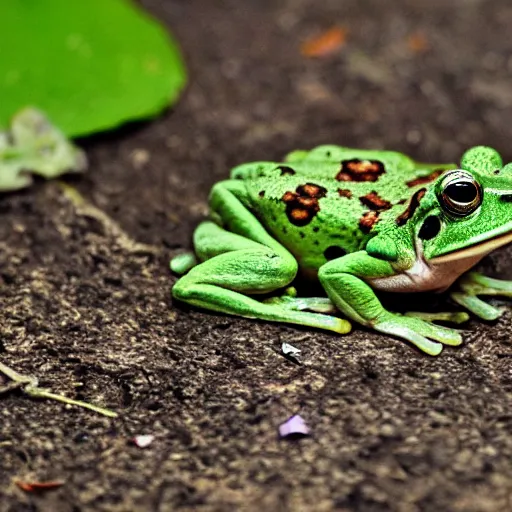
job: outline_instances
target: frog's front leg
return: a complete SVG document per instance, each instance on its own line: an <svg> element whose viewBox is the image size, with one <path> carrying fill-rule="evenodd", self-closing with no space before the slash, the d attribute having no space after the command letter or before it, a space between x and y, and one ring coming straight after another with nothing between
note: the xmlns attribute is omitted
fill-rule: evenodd
<svg viewBox="0 0 512 512"><path fill-rule="evenodd" d="M438 355L442 349L442 343L449 345L458 345L463 342L460 333L455 330L435 325L422 319L404 316L392 313L386 310L376 296L369 284L372 279L390 277L396 273L390 263L370 256L364 250L330 261L319 269L319 280L333 303L348 317L364 325L381 332L397 336L410 342L423 351L431 355Z"/></svg>
<svg viewBox="0 0 512 512"><path fill-rule="evenodd" d="M487 277L477 272L468 272L461 277L457 282L459 290L450 294L453 300L484 320L495 320L503 314L504 308L497 308L481 300L477 295L512 297L512 281L501 280Z"/></svg>

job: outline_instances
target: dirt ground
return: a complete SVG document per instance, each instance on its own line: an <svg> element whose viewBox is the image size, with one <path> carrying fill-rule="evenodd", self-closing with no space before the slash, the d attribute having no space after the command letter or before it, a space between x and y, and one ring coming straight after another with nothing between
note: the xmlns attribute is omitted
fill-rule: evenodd
<svg viewBox="0 0 512 512"><path fill-rule="evenodd" d="M488 143L512 161L512 110L512 4L507 0L321 0L146 0L142 3L174 32L182 45L190 72L190 86L177 107L154 122L133 125L111 135L81 141L92 161L87 176L65 180L82 194L85 202L72 201L57 183L37 182L29 191L0 196L0 359L18 371L38 376L42 387L118 411L120 417L114 420L56 402L31 400L18 392L0 396L0 512L233 510L306 511L445 511L490 512L512 510L511 309L494 325L471 320L463 347L446 349L438 358L427 357L401 342L357 327L346 336L215 315L171 303L169 291L174 278L167 269L170 256L189 246L192 229L205 213L208 190L215 181L225 178L231 166L247 160L277 159L290 150L329 142L360 147L399 149L420 160L453 161L470 145ZM338 24L348 29L347 44L335 54L320 60L301 56L300 42ZM295 442L279 441L275 430L280 422L299 411L312 429L312 437ZM512 278L509 247L491 256L483 264L491 274ZM65 480L63 487L40 494L23 492L13 480ZM284 340L303 350L303 365L297 366L277 353ZM151 447L141 450L128 441L135 434L155 434Z"/></svg>

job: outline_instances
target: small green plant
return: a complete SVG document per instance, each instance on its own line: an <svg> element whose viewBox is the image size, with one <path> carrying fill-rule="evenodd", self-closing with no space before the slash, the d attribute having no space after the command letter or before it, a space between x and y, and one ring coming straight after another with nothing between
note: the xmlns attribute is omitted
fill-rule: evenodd
<svg viewBox="0 0 512 512"><path fill-rule="evenodd" d="M32 181L32 174L36 174L48 179L54 178L68 172L80 172L86 169L87 163L84 152L71 143L64 134L50 123L43 113L34 108L26 108L14 116L9 132L0 133L0 192L16 190L28 186Z"/></svg>

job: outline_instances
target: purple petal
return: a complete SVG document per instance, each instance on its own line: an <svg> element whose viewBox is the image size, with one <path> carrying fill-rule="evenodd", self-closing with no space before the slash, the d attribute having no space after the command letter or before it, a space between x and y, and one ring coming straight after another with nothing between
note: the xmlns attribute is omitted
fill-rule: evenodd
<svg viewBox="0 0 512 512"><path fill-rule="evenodd" d="M285 422L279 426L279 434L282 438L290 436L310 436L310 430L306 424L303 418L299 415L294 415Z"/></svg>

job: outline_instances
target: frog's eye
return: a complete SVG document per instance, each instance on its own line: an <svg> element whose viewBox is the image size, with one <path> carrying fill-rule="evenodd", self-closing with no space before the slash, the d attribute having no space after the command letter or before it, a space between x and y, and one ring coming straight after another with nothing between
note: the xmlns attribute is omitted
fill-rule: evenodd
<svg viewBox="0 0 512 512"><path fill-rule="evenodd" d="M447 173L442 180L440 187L440 201L443 208L449 213L456 216L464 216L469 214L476 210L480 205L482 201L482 193L480 185L470 173L460 170L455 170Z"/></svg>

